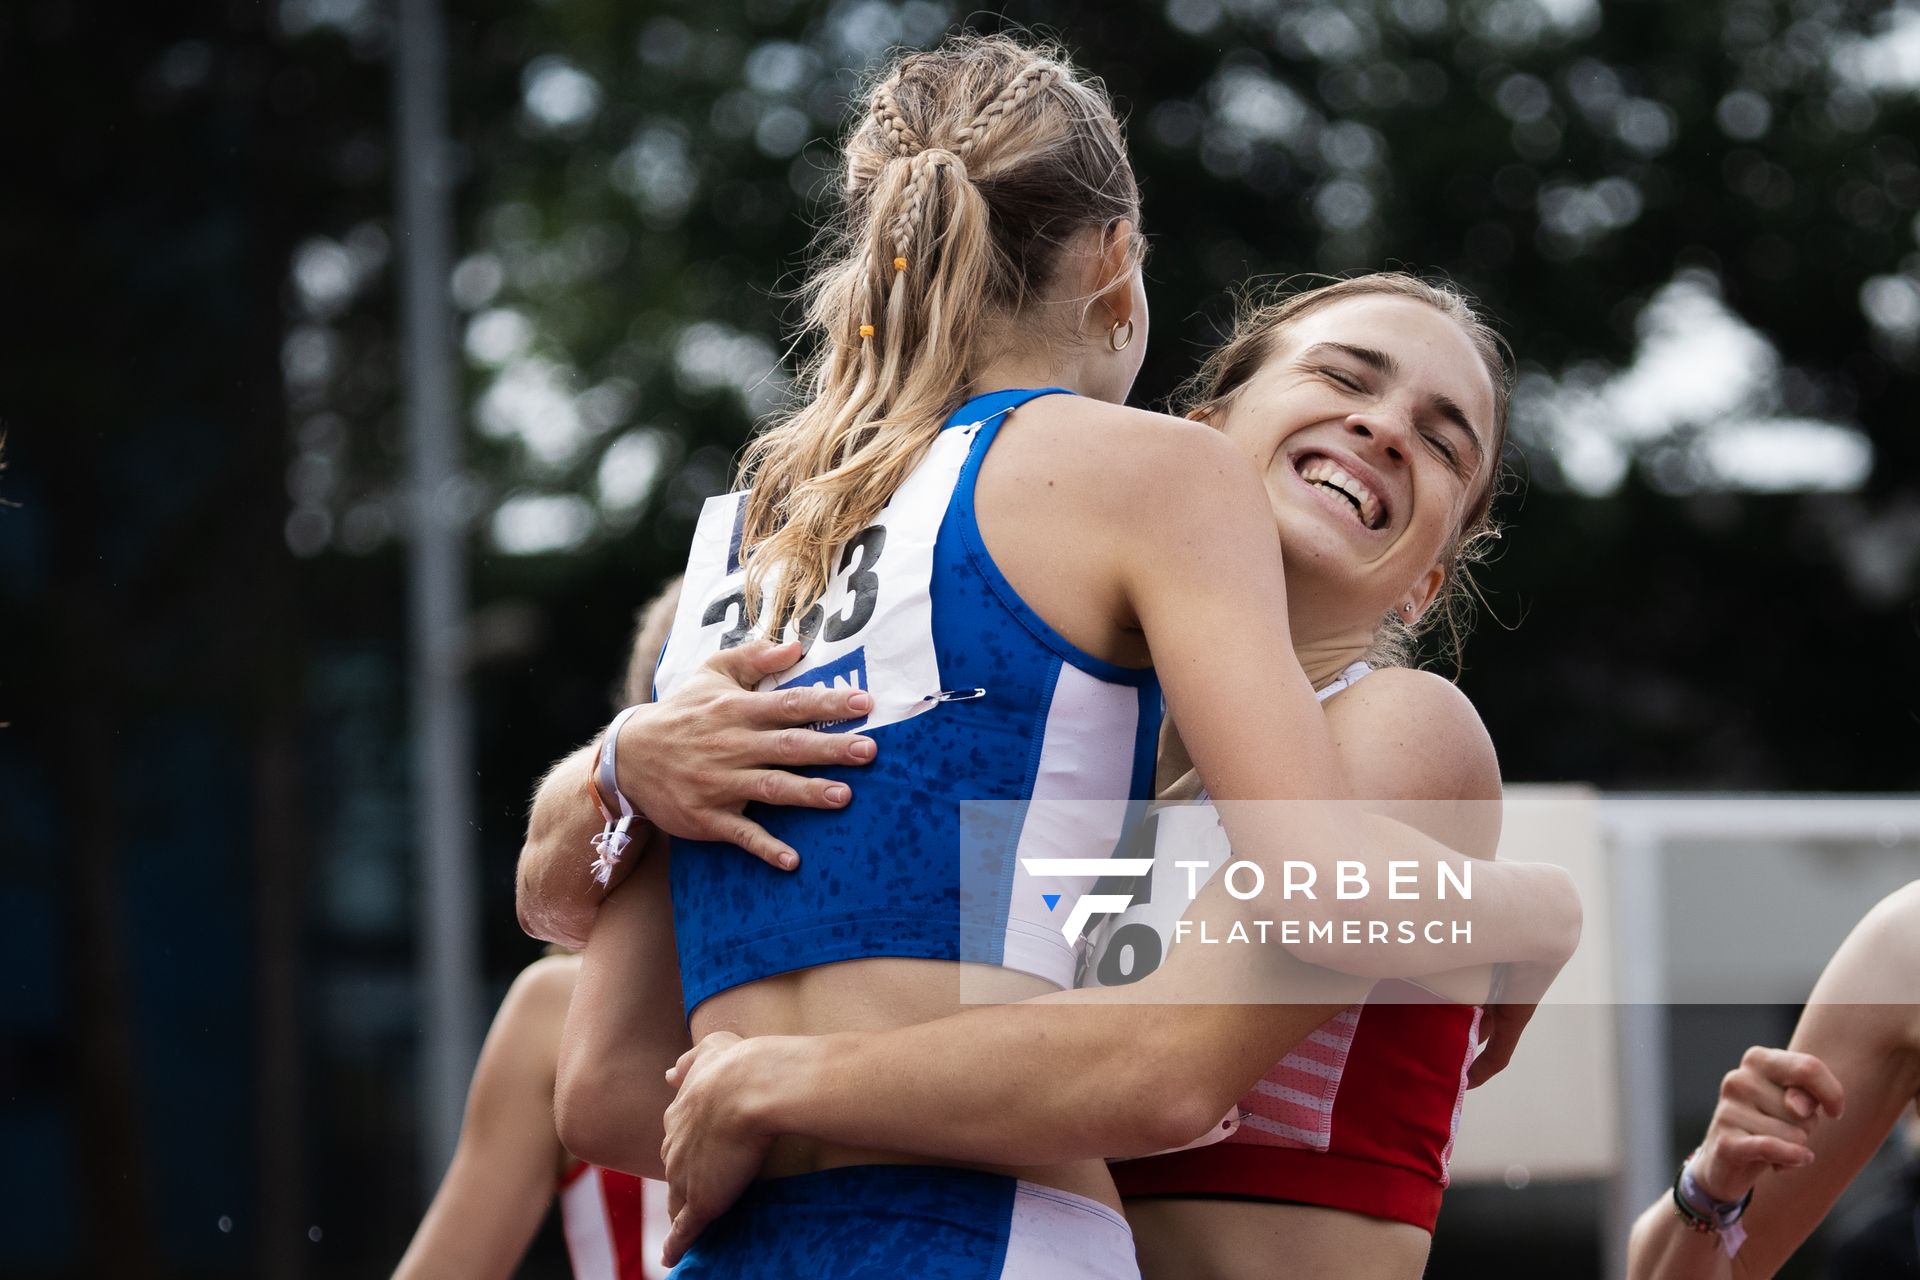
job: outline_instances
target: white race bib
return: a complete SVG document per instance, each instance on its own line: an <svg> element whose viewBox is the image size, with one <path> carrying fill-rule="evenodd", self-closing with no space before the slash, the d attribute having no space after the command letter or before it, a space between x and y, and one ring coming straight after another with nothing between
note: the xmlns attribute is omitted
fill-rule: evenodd
<svg viewBox="0 0 1920 1280"><path fill-rule="evenodd" d="M836 553L833 575L822 598L788 624L781 637L808 645L799 663L760 682L761 690L806 685L862 688L873 694L874 708L865 718L816 727L835 730L870 729L908 719L938 705L943 689L932 634L931 583L935 542L979 424L946 428L872 523ZM757 619L747 616L739 543L748 493L744 491L708 499L698 521L673 630L654 678L658 696L664 697L711 656L759 634Z"/></svg>

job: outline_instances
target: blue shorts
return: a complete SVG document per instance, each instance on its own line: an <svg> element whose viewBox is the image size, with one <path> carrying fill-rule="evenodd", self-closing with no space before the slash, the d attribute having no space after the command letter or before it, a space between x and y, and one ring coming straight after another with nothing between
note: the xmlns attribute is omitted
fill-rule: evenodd
<svg viewBox="0 0 1920 1280"><path fill-rule="evenodd" d="M1120 1213L1096 1201L1022 1180L965 1169L908 1165L863 1165L759 1182L702 1234L668 1280L976 1280L1139 1280L1131 1231Z"/></svg>

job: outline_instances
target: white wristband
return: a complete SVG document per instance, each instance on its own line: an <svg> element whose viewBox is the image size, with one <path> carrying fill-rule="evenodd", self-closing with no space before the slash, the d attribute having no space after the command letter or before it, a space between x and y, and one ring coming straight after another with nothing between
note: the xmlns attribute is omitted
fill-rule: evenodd
<svg viewBox="0 0 1920 1280"><path fill-rule="evenodd" d="M634 829L648 820L618 787L617 746L619 734L625 723L644 703L622 710L612 721L603 737L596 767L596 799L609 798L620 807L618 815L602 810L607 820L605 827L590 839L597 856L591 867L592 879L603 886L610 883L613 871L632 842Z"/></svg>

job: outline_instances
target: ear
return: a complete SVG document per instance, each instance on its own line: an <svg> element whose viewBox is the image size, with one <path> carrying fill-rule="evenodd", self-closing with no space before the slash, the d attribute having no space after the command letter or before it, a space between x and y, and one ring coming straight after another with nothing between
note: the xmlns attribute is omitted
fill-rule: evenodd
<svg viewBox="0 0 1920 1280"><path fill-rule="evenodd" d="M1410 617L1404 609L1397 608L1396 612L1404 619L1410 622L1417 620L1427 612L1445 584L1446 575L1442 567L1436 565L1418 579L1409 593L1406 603L1411 603L1413 607Z"/></svg>
<svg viewBox="0 0 1920 1280"><path fill-rule="evenodd" d="M1138 263L1134 249L1134 223L1125 218L1116 220L1107 227L1100 240L1095 269L1095 287L1100 289L1096 302L1096 313L1105 317L1106 323L1124 325L1134 320L1134 304L1133 275Z"/></svg>

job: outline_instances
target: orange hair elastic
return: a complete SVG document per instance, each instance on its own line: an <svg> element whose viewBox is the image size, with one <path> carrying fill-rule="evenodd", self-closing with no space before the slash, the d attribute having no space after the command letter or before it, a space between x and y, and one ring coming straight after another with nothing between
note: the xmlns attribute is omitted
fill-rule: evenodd
<svg viewBox="0 0 1920 1280"><path fill-rule="evenodd" d="M876 332L874 324L863 324L859 326L858 333L862 339L869 339L874 337Z"/></svg>
<svg viewBox="0 0 1920 1280"><path fill-rule="evenodd" d="M893 259L893 267L896 272L903 272L907 270L909 265L908 259L903 256L898 256Z"/></svg>

